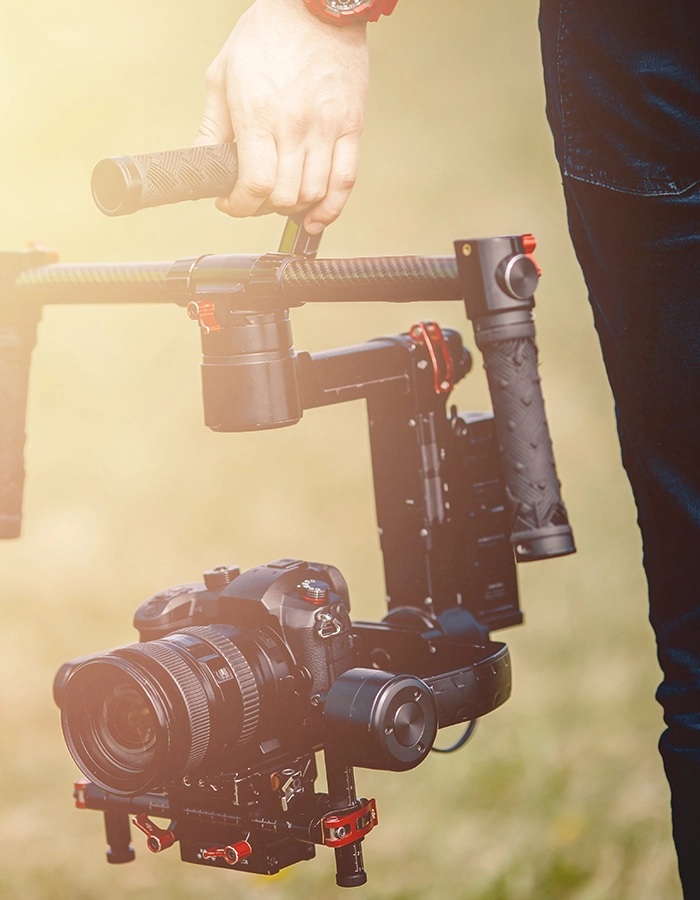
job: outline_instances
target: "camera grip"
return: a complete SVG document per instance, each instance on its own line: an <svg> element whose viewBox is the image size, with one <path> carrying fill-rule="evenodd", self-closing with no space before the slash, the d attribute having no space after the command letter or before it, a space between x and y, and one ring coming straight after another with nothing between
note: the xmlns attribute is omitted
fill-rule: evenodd
<svg viewBox="0 0 700 900"><path fill-rule="evenodd" d="M93 172L91 185L93 198L99 209L106 215L119 216L133 213L141 209L184 201L225 196L234 188L238 173L238 157L235 142L223 144L199 146L132 156L108 157L97 163Z"/></svg>
<svg viewBox="0 0 700 900"><path fill-rule="evenodd" d="M534 560L572 553L575 549L566 511L561 495L537 367L538 354L535 338L534 323L531 319L515 328L476 328L476 342L483 355L499 442L507 496L511 505L511 537L518 561Z"/></svg>
<svg viewBox="0 0 700 900"><path fill-rule="evenodd" d="M21 530L23 488L25 474L24 463L25 423L31 353L36 340L39 311L29 309L21 318L11 321L0 319L0 422L2 426L0 430L0 539L10 539L19 537Z"/></svg>

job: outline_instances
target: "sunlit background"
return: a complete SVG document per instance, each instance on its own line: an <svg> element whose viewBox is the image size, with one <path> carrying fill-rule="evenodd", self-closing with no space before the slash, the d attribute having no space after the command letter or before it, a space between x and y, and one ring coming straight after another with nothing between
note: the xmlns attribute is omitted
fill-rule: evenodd
<svg viewBox="0 0 700 900"><path fill-rule="evenodd" d="M668 794L655 746L663 724L652 694L659 677L649 626L633 502L619 461L612 406L579 270L568 240L560 183L544 114L535 1L418 3L401 0L393 17L372 28L373 74L359 184L343 218L327 232L321 248L325 255L446 254L454 238L533 231L544 276L537 297L542 377L559 469L580 553L573 558L533 564L519 571L527 626L502 634L511 646L515 680L512 700L485 720L472 745L451 757L433 756L411 774L357 771L360 792L378 798L381 825L364 843L370 882L358 895L373 900L672 900L679 896L668 818ZM179 308L52 307L44 312L30 380L24 534L0 546L2 605L0 628L0 897L21 900L182 900L224 896L278 900L337 896L330 850L271 879L180 864L176 850L153 857L136 834L137 862L117 868L105 864L101 815L74 810L71 793L75 770L64 746L50 692L54 672L64 660L134 640L132 613L145 598L169 584L198 580L203 569L234 562L244 568L286 555L334 563L346 575L356 616L381 618L384 593L374 511L364 406L360 403L309 412L296 428L253 435L215 435L202 426L197 328ZM172 259L206 253L275 250L282 220L229 221L208 200L110 221L93 207L88 188L92 166L102 156L187 146L195 136L203 101L203 73L247 3L242 0L122 0L117 5L73 0L3 3L0 37L1 249L18 249L35 239L58 249L64 261ZM434 318L471 336L458 303L415 306L307 307L292 313L296 349L323 349L403 330L420 318ZM457 392L459 406L479 409L488 403L479 365Z"/></svg>

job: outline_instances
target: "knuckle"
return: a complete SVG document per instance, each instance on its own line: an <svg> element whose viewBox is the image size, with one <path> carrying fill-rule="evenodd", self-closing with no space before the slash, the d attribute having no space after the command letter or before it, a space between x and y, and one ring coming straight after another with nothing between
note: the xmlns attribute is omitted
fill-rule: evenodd
<svg viewBox="0 0 700 900"><path fill-rule="evenodd" d="M274 190L269 196L268 201L275 209L286 210L291 209L297 205L297 196L292 194L290 191L280 190Z"/></svg>
<svg viewBox="0 0 700 900"><path fill-rule="evenodd" d="M257 173L246 177L241 182L241 188L248 194L258 198L267 198L273 192L275 185L273 179L261 173Z"/></svg>
<svg viewBox="0 0 700 900"><path fill-rule="evenodd" d="M286 112L285 132L292 138L298 140L307 134L310 123L308 114L304 110L298 109L291 109Z"/></svg>
<svg viewBox="0 0 700 900"><path fill-rule="evenodd" d="M304 206L310 206L322 201L326 194L326 190L322 188L311 188L309 189L304 189L301 193L298 202Z"/></svg>
<svg viewBox="0 0 700 900"><path fill-rule="evenodd" d="M345 136L359 136L362 132L364 123L362 114L351 113L345 116L343 132Z"/></svg>
<svg viewBox="0 0 700 900"><path fill-rule="evenodd" d="M336 189L344 193L349 193L355 186L357 179L357 173L353 170L343 170L336 175L334 181Z"/></svg>
<svg viewBox="0 0 700 900"><path fill-rule="evenodd" d="M318 221L320 221L327 225L336 220L340 215L344 206L344 199L337 198L326 199L322 207L317 210L314 217Z"/></svg>

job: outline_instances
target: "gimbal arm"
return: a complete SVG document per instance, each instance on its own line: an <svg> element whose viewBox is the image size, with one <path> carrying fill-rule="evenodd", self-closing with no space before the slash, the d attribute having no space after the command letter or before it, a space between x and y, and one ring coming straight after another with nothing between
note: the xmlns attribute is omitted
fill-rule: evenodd
<svg viewBox="0 0 700 900"><path fill-rule="evenodd" d="M6 277L0 315L39 317L36 308L48 303L174 302L187 307L189 315L200 322L205 360L204 399L226 386L238 396L250 392L249 405L265 404L264 385L248 363L275 363L280 393L260 420L228 425L219 412L206 423L215 430L240 430L291 424L302 415L299 398L294 403L296 361L286 309L310 302L407 302L463 299L485 361L511 507L516 557L522 561L574 552L573 540L561 496L539 382L532 310L538 277L531 234L455 242L456 257L402 257L318 260L283 252L258 256L212 255L166 263L38 265L26 260L16 281ZM236 177L235 146L221 145L101 161L93 174L93 192L98 206L109 215L120 215L149 206L228 193ZM9 496L15 525L5 536L19 534L17 485L21 485L21 447L23 443L23 380L11 368L4 400L7 412L0 448L4 462L0 475L0 514L5 514ZM223 406L230 401L224 390Z"/></svg>

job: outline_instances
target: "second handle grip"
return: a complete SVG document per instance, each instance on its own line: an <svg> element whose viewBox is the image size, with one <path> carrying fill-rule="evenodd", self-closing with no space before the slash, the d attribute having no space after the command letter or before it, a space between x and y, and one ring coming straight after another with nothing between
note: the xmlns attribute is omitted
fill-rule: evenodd
<svg viewBox="0 0 700 900"><path fill-rule="evenodd" d="M0 540L19 538L21 529L23 489L25 474L24 462L25 426L28 385L31 352L36 340L36 333L40 310L29 309L26 315L18 319L5 321L0 317Z"/></svg>
<svg viewBox="0 0 700 900"><path fill-rule="evenodd" d="M235 142L225 144L200 146L133 156L108 157L97 163L92 176L92 195L97 206L105 215L118 216L130 214L142 209L189 200L227 196L232 190L238 177L238 157Z"/></svg>
<svg viewBox="0 0 700 900"><path fill-rule="evenodd" d="M540 273L532 255L536 240L529 233L455 242L456 257L468 316L473 323L476 342L483 355L499 442L502 467L511 515L511 538L518 562L555 557L575 552L573 537L560 490L538 372L538 355L533 314L534 296Z"/></svg>
<svg viewBox="0 0 700 900"><path fill-rule="evenodd" d="M572 553L575 549L571 530L560 490L538 372L534 322L522 323L520 336L505 339L495 331L476 331L477 344L483 355L499 442L507 494L511 505L511 537L518 561L529 561Z"/></svg>

